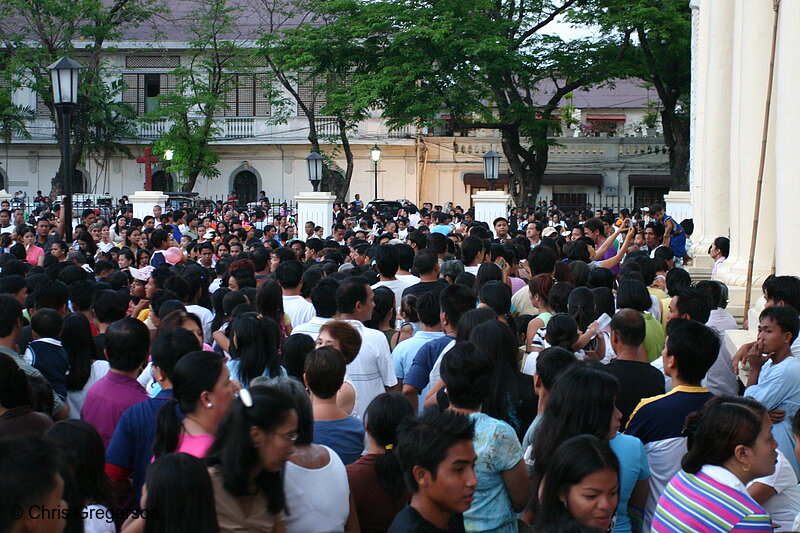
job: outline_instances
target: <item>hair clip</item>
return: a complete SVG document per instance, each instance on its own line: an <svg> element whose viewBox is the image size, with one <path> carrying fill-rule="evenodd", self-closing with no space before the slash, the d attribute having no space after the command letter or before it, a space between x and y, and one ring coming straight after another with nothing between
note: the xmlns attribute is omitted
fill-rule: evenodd
<svg viewBox="0 0 800 533"><path fill-rule="evenodd" d="M392 450L394 446L393 444L389 444L385 446L385 449L388 450Z"/></svg>
<svg viewBox="0 0 800 533"><path fill-rule="evenodd" d="M253 407L253 399L251 393L246 389L240 389L239 393L239 397L243 405L247 408Z"/></svg>

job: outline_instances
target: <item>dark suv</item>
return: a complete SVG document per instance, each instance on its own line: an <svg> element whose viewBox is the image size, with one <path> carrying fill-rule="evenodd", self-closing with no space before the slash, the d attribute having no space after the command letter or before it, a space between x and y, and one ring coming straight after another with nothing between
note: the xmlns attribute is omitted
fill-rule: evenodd
<svg viewBox="0 0 800 533"><path fill-rule="evenodd" d="M390 200L376 199L369 202L366 207L367 210L373 209L382 215L395 217L397 214L400 208L414 205L407 201L403 202L396 200Z"/></svg>

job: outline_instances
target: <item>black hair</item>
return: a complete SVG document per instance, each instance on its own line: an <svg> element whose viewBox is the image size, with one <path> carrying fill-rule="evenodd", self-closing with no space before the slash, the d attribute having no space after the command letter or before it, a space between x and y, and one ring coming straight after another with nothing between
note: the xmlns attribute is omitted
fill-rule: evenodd
<svg viewBox="0 0 800 533"><path fill-rule="evenodd" d="M55 445L41 437L30 435L0 439L0 509L27 509L47 501L48 496L56 489L58 483L57 478L59 471L59 457ZM17 522L10 512L0 513L0 531L13 531Z"/></svg>
<svg viewBox="0 0 800 533"><path fill-rule="evenodd" d="M36 309L47 308L58 310L66 306L69 298L69 290L66 284L57 280L46 280L36 286L34 293L34 304Z"/></svg>
<svg viewBox="0 0 800 533"><path fill-rule="evenodd" d="M776 304L782 301L787 305L793 308L797 314L800 314L800 278L793 276L771 276L763 283L763 288L765 297L774 301Z"/></svg>
<svg viewBox="0 0 800 533"><path fill-rule="evenodd" d="M311 445L314 440L314 420L311 400L301 381L290 377L281 376L274 378L260 377L253 381L253 386L263 386L277 390L291 398L298 420L296 445ZM309 337L306 334L301 336Z"/></svg>
<svg viewBox="0 0 800 533"><path fill-rule="evenodd" d="M432 249L422 249L414 256L413 263L413 269L420 275L429 274L433 272L438 262L438 256Z"/></svg>
<svg viewBox="0 0 800 533"><path fill-rule="evenodd" d="M53 309L45 308L38 309L31 319L31 330L40 337L54 338L58 340L63 324L63 318L58 312Z"/></svg>
<svg viewBox="0 0 800 533"><path fill-rule="evenodd" d="M567 312L577 321L579 331L586 331L589 325L596 320L598 316L593 293L590 289L582 286L578 286L569 293L568 300L568 308Z"/></svg>
<svg viewBox="0 0 800 533"><path fill-rule="evenodd" d="M91 307L97 319L100 323L109 324L125 317L128 309L128 303L125 299L119 292L109 289L105 289L97 292L94 296Z"/></svg>
<svg viewBox="0 0 800 533"><path fill-rule="evenodd" d="M49 428L45 434L46 438L58 446L62 459L71 471L75 490L80 496L81 502L98 504L108 506L112 503L111 499L110 482L104 471L105 457L105 448L100 435L94 426L84 421L78 420L62 420Z"/></svg>
<svg viewBox="0 0 800 533"><path fill-rule="evenodd" d="M179 327L165 331L160 331L152 344L151 351L152 362L154 367L158 367L166 376L171 382L172 374L176 364L183 356L191 352L201 350L200 344L196 336L191 332L185 329Z"/></svg>
<svg viewBox="0 0 800 533"><path fill-rule="evenodd" d="M715 331L701 323L694 320L674 319L667 324L667 331L666 350L668 355L676 358L678 365L678 377L687 383L699 385L717 358L720 347L720 340Z"/></svg>
<svg viewBox="0 0 800 533"><path fill-rule="evenodd" d="M247 387L252 379L265 374L275 377L280 374L280 359L278 353L278 346L280 331L277 322L268 317L259 317L253 313L246 313L231 321L230 337L231 341L229 351L233 359L239 361L239 379L243 386Z"/></svg>
<svg viewBox="0 0 800 533"><path fill-rule="evenodd" d="M606 287L596 287L591 289L595 300L595 311L598 317L604 313L611 317L615 314L615 308L616 304L612 290Z"/></svg>
<svg viewBox="0 0 800 533"><path fill-rule="evenodd" d="M680 315L688 315L691 319L704 324L708 321L712 307L710 299L706 293L695 288L689 287L682 289L674 298L678 298L675 302L678 311Z"/></svg>
<svg viewBox="0 0 800 533"><path fill-rule="evenodd" d="M381 487L391 498L398 498L403 495L406 490L402 468L395 447L398 443L398 427L404 420L413 416L414 412L410 404L400 393L382 393L374 398L367 407L364 418L366 430L379 446L387 450L377 458L374 465L376 476Z"/></svg>
<svg viewBox="0 0 800 533"><path fill-rule="evenodd" d="M144 528L145 533L218 533L219 529L212 485L205 463L200 459L184 453L165 454L158 458L148 467L146 476L147 498L144 510L147 517Z"/></svg>
<svg viewBox="0 0 800 533"><path fill-rule="evenodd" d="M284 317L284 311L281 286L273 280L266 280L258 289L255 304L261 316L270 318L279 323L283 321Z"/></svg>
<svg viewBox="0 0 800 533"><path fill-rule="evenodd" d="M282 365L289 376L302 381L302 377L304 370L307 355L314 350L316 344L312 336L299 333L287 336L284 340L282 346Z"/></svg>
<svg viewBox="0 0 800 533"><path fill-rule="evenodd" d="M488 281L482 286L478 292L478 300L496 312L498 316L504 317L508 322L511 327L513 327L513 321L510 320L511 306L511 290L506 284L501 281Z"/></svg>
<svg viewBox="0 0 800 533"><path fill-rule="evenodd" d="M342 281L337 288L335 296L337 312L347 314L354 312L357 302L365 303L367 299L368 294L367 290L369 283L366 279L360 276L351 276Z"/></svg>
<svg viewBox="0 0 800 533"><path fill-rule="evenodd" d="M474 343L469 341L460 341L444 355L441 364L441 377L446 386L447 395L451 404L457 407L468 409L478 409L487 399L491 391L494 369L494 365L491 357Z"/></svg>
<svg viewBox="0 0 800 533"><path fill-rule="evenodd" d="M501 268L496 264L492 262L483 262L479 268L475 280L475 284L473 288L476 294L477 294L483 285L490 281L501 281L502 283L503 276Z"/></svg>
<svg viewBox="0 0 800 533"><path fill-rule="evenodd" d="M470 236L470 237L465 238L461 245L461 249L462 259L465 265L468 265L476 260L477 254L483 252L483 241L477 237Z"/></svg>
<svg viewBox="0 0 800 533"><path fill-rule="evenodd" d="M125 372L129 372L141 367L145 360L149 351L150 343L149 330L143 322L133 318L124 318L111 324L106 331L105 340L105 350L111 368Z"/></svg>
<svg viewBox="0 0 800 533"><path fill-rule="evenodd" d="M534 473L540 482L554 456L556 451L567 439L583 434L589 434L604 440L608 439L619 386L617 379L608 372L586 362L571 364L556 380L549 392L545 412L535 434L533 454L535 460Z"/></svg>
<svg viewBox="0 0 800 533"><path fill-rule="evenodd" d="M665 280L668 295L673 297L679 294L683 290L691 286L691 276L685 269L679 268L673 268L666 273Z"/></svg>
<svg viewBox="0 0 800 533"><path fill-rule="evenodd" d="M202 393L214 389L224 366L224 360L217 352L195 351L187 354L178 360L172 372L173 398L159 409L157 421L157 427L153 445L153 453L156 458L168 453L172 453L177 450L182 429L182 425L176 408L180 408L181 414L186 415L194 413Z"/></svg>
<svg viewBox="0 0 800 533"><path fill-rule="evenodd" d="M713 242L714 246L718 249L725 258L729 257L730 247L730 240L726 237L716 237Z"/></svg>
<svg viewBox="0 0 800 533"><path fill-rule="evenodd" d="M715 397L708 401L702 410L690 414L687 418L684 432L687 436L688 452L682 457L681 468L688 473L695 474L706 464L721 466L734 456L735 450L738 445L753 447L762 428L766 411L763 405L751 398L725 395Z"/></svg>
<svg viewBox="0 0 800 533"><path fill-rule="evenodd" d="M7 294L0 294L0 307L3 311L0 315L0 337L8 337L12 332L15 326L19 323L23 316L22 313L22 305L13 297Z"/></svg>
<svg viewBox="0 0 800 533"><path fill-rule="evenodd" d="M156 249L156 250L161 249L164 243L169 242L169 235L166 230L162 229L154 229L150 235L150 247Z"/></svg>
<svg viewBox="0 0 800 533"><path fill-rule="evenodd" d="M615 473L619 484L620 469L619 460L607 441L596 436L586 434L574 436L563 442L554 452L542 481L541 502L536 513L536 532L547 530L563 532L570 531L573 524L578 523L571 515L567 506L561 499L569 490L591 474L604 470L610 470Z"/></svg>
<svg viewBox="0 0 800 533"><path fill-rule="evenodd" d="M429 327L433 327L440 323L440 314L439 295L434 291L430 291L418 296L416 303L416 311L420 321L425 325Z"/></svg>
<svg viewBox="0 0 800 533"><path fill-rule="evenodd" d="M479 307L471 309L463 314L458 324L456 336L458 341L465 341L469 340L472 330L479 325L484 323L489 320L494 320L498 318L496 313L490 308Z"/></svg>
<svg viewBox="0 0 800 533"><path fill-rule="evenodd" d="M391 313L390 323L393 327L396 313L396 308L395 295L393 291L387 287L377 287L374 291L374 301L375 305L370 319L364 322L365 326L370 328L377 329L387 316Z"/></svg>
<svg viewBox="0 0 800 533"><path fill-rule="evenodd" d="M707 296L709 304L712 310L719 308L722 300L722 283L715 280L702 280L695 285L696 289L702 292ZM682 270L681 268L676 270Z"/></svg>
<svg viewBox="0 0 800 533"><path fill-rule="evenodd" d="M411 271L414 264L415 259L415 255L412 247L404 243L393 245L397 251L399 256L399 269L406 271Z"/></svg>
<svg viewBox="0 0 800 533"><path fill-rule="evenodd" d="M541 351L536 361L536 375L538 375L545 390L550 391L556 380L562 373L573 365L579 363L572 351L558 347L550 347Z"/></svg>
<svg viewBox="0 0 800 533"><path fill-rule="evenodd" d="M378 271L383 277L391 278L395 276L399 267L400 258L399 253L394 246L387 244L384 244L377 246L374 257Z"/></svg>
<svg viewBox="0 0 800 533"><path fill-rule="evenodd" d="M16 294L24 288L26 288L26 282L24 277L20 275L9 275L0 277L0 294Z"/></svg>
<svg viewBox="0 0 800 533"><path fill-rule="evenodd" d="M430 472L431 476L435 479L440 465L448 455L448 450L460 442L472 441L474 434L474 424L467 416L447 410L442 411L432 408L427 410L419 417L406 420L401 424L398 430L398 456L403 469L404 476L407 487L411 493L417 493L419 488L413 474L414 467L418 466Z"/></svg>
<svg viewBox="0 0 800 533"><path fill-rule="evenodd" d="M83 313L71 313L64 317L60 336L60 340L69 357L69 372L67 376L67 391L81 391L90 377L92 365L95 360L104 359L104 355L97 353L96 345L93 340L90 323Z"/></svg>
<svg viewBox="0 0 800 533"><path fill-rule="evenodd" d="M644 312L649 310L652 304L648 290L644 283L636 280L625 280L620 283L617 293L617 308L631 308L640 312Z"/></svg>
<svg viewBox="0 0 800 533"><path fill-rule="evenodd" d="M23 406L32 406L33 402L33 396L26 376L24 372L15 361L8 354L0 353L0 405L6 409L10 409Z"/></svg>
<svg viewBox="0 0 800 533"><path fill-rule="evenodd" d="M472 290L468 287L456 284L452 284L441 290L439 303L442 311L446 316L452 327L457 327L461 316L466 312L475 307L475 296Z"/></svg>
<svg viewBox="0 0 800 533"><path fill-rule="evenodd" d="M587 284L591 270L588 264L582 261L573 261L568 263L568 267L573 276L576 287L585 287Z"/></svg>
<svg viewBox="0 0 800 533"><path fill-rule="evenodd" d="M570 315L566 313L557 313L551 317L547 324L545 338L551 346L557 346L572 351L572 347L578 336L578 325L575 319Z"/></svg>
<svg viewBox="0 0 800 533"><path fill-rule="evenodd" d="M311 293L311 300L316 312L316 316L323 318L331 318L336 314L337 308L337 298L336 298L339 282L332 278L322 278L314 287Z"/></svg>
<svg viewBox="0 0 800 533"><path fill-rule="evenodd" d="M600 267L590 270L586 285L590 288L595 289L593 288L605 287L613 291L614 288L614 277L610 269Z"/></svg>
<svg viewBox="0 0 800 533"><path fill-rule="evenodd" d="M270 432L284 424L294 409L292 400L288 395L273 388L261 386L253 386L249 390L253 406L247 407L242 401L241 396L233 401L219 427L217 438L207 454L207 461L210 466L218 466L221 471L224 489L235 498L252 494L251 487L253 481L266 498L268 512L274 515L286 509L281 472L269 472L261 469L253 480L253 473L260 461L260 450L254 445L251 435L251 428L255 426L266 432Z"/></svg>
<svg viewBox="0 0 800 533"><path fill-rule="evenodd" d="M792 341L796 340L800 326L800 317L799 319L797 313L793 308L786 306L775 306L764 309L761 313L758 321L769 319L777 324L783 332L790 332L792 335Z"/></svg>
<svg viewBox="0 0 800 533"><path fill-rule="evenodd" d="M575 285L572 282L561 281L554 284L550 290L548 296L548 304L554 313L566 313L568 310L568 306L569 294L575 289Z"/></svg>
<svg viewBox="0 0 800 533"><path fill-rule="evenodd" d="M345 358L339 350L329 346L325 346L316 349L308 354L304 369L304 373L307 385L312 394L322 399L332 398L339 390L344 380L346 365Z"/></svg>
<svg viewBox="0 0 800 533"><path fill-rule="evenodd" d="M635 310L634 309L620 309L617 313L613 315L610 325L611 330L617 333L622 343L627 346L639 346L644 342L646 335L646 326L643 314Z"/></svg>
<svg viewBox="0 0 800 533"><path fill-rule="evenodd" d="M552 275L557 261L557 256L555 251L548 247L540 246L534 247L529 254L527 259L531 274L532 277L538 274L545 274Z"/></svg>
<svg viewBox="0 0 800 533"><path fill-rule="evenodd" d="M276 269L274 275L275 279L283 288L290 289L296 288L301 282L303 274L303 265L298 261L291 259L286 261L281 262Z"/></svg>

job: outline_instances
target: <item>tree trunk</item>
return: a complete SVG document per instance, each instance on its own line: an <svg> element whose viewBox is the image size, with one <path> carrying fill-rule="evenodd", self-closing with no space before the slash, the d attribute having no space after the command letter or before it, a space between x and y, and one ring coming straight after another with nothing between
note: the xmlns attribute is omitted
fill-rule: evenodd
<svg viewBox="0 0 800 533"><path fill-rule="evenodd" d="M340 137L345 158L346 164L344 179L338 191L336 192L337 200L344 205L350 186L354 168L354 159L351 147L347 133L347 126L345 120L339 117L337 121L338 122Z"/></svg>
<svg viewBox="0 0 800 533"><path fill-rule="evenodd" d="M192 192L196 184L197 179L199 175L199 171L193 171L188 174L186 182L181 186L181 192L188 193ZM226 193L230 191L226 191Z"/></svg>
<svg viewBox="0 0 800 533"><path fill-rule="evenodd" d="M669 161L672 186L672 190L689 190L689 163L690 153L689 138L690 134L688 121L675 113L674 109L666 108L662 112L662 124L664 131L665 143L669 150Z"/></svg>
<svg viewBox="0 0 800 533"><path fill-rule="evenodd" d="M502 135L502 141L503 151L509 165L509 191L517 208L522 211L534 205L538 196L548 160L549 150L547 146L542 149L527 149L520 144L519 133L516 129L504 129Z"/></svg>

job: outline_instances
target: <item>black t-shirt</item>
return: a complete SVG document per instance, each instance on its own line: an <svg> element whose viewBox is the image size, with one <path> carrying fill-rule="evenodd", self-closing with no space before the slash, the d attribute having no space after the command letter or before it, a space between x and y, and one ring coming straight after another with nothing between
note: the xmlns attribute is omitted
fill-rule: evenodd
<svg viewBox="0 0 800 533"><path fill-rule="evenodd" d="M659 395L665 393L665 383L664 376L659 370L647 363L642 362L614 359L606 366L607 370L618 379L620 384L617 399L617 407L622 412L621 428L625 428L629 418L633 411L642 399Z"/></svg>
<svg viewBox="0 0 800 533"><path fill-rule="evenodd" d="M409 294L413 294L419 296L426 293L436 291L434 292L439 293L449 285L446 281L440 279L432 282L420 282L404 289L402 296L405 296Z"/></svg>
<svg viewBox="0 0 800 533"><path fill-rule="evenodd" d="M396 516L388 530L388 533L465 533L463 518L462 514L454 514L449 521L447 529L441 529L423 518L418 512L409 505L406 505Z"/></svg>

